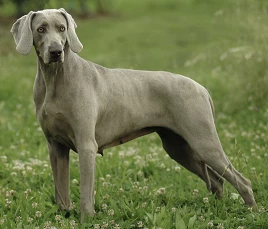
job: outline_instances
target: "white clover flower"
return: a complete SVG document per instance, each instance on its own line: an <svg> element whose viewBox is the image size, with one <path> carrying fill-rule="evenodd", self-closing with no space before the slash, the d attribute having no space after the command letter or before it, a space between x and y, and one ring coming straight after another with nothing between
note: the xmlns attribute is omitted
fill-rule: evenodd
<svg viewBox="0 0 268 229"><path fill-rule="evenodd" d="M107 204L102 204L102 210L107 210L108 207Z"/></svg>
<svg viewBox="0 0 268 229"><path fill-rule="evenodd" d="M214 223L210 221L209 223L208 221L207 228L211 228L215 225L212 224Z"/></svg>
<svg viewBox="0 0 268 229"><path fill-rule="evenodd" d="M11 172L11 176L17 176L17 172Z"/></svg>
<svg viewBox="0 0 268 229"><path fill-rule="evenodd" d="M108 228L108 223L107 222L103 222L103 224L101 228L103 229Z"/></svg>
<svg viewBox="0 0 268 229"><path fill-rule="evenodd" d="M133 186L134 189L138 189L139 183L140 182L135 182L134 181Z"/></svg>
<svg viewBox="0 0 268 229"><path fill-rule="evenodd" d="M236 193L232 193L231 192L230 199L234 200L238 200L240 195Z"/></svg>
<svg viewBox="0 0 268 229"><path fill-rule="evenodd" d="M100 229L101 228L100 224L94 224L94 229Z"/></svg>
<svg viewBox="0 0 268 229"><path fill-rule="evenodd" d="M166 193L166 189L162 187L163 188L160 188L157 192L158 195L162 195Z"/></svg>
<svg viewBox="0 0 268 229"><path fill-rule="evenodd" d="M0 225L3 225L5 221L4 219L0 219Z"/></svg>
<svg viewBox="0 0 268 229"><path fill-rule="evenodd" d="M119 224L115 224L114 229L121 229L120 225Z"/></svg>
<svg viewBox="0 0 268 229"><path fill-rule="evenodd" d="M148 191L148 186L144 186L143 189L144 191Z"/></svg>
<svg viewBox="0 0 268 229"><path fill-rule="evenodd" d="M18 222L22 220L22 218L23 217L19 216L15 218L15 221Z"/></svg>
<svg viewBox="0 0 268 229"><path fill-rule="evenodd" d="M1 156L0 158L2 162L6 163L7 161L7 156Z"/></svg>
<svg viewBox="0 0 268 229"><path fill-rule="evenodd" d="M258 208L259 212L265 212L265 208L262 206L261 206Z"/></svg>
<svg viewBox="0 0 268 229"><path fill-rule="evenodd" d="M6 196L5 194L6 198L8 198L10 197L10 192L8 191L6 191Z"/></svg>
<svg viewBox="0 0 268 229"><path fill-rule="evenodd" d="M178 208L174 207L171 209L172 213L174 213L178 210L176 209Z"/></svg>
<svg viewBox="0 0 268 229"><path fill-rule="evenodd" d="M38 207L38 203L34 202L33 204L32 202L32 208L37 208Z"/></svg>
<svg viewBox="0 0 268 229"><path fill-rule="evenodd" d="M41 211L36 211L35 216L38 218L40 218L42 215Z"/></svg>
<svg viewBox="0 0 268 229"><path fill-rule="evenodd" d="M124 164L127 168L130 164L130 162L128 161L124 161Z"/></svg>
<svg viewBox="0 0 268 229"><path fill-rule="evenodd" d="M223 224L219 223L219 226L218 224L217 229L224 229L224 228Z"/></svg>
<svg viewBox="0 0 268 229"><path fill-rule="evenodd" d="M65 227L66 225L65 226L65 222L62 218L62 220L59 221L61 222L59 222L61 226L61 227Z"/></svg>
<svg viewBox="0 0 268 229"><path fill-rule="evenodd" d="M140 193L142 192L143 188L142 187L138 187L137 192Z"/></svg>
<svg viewBox="0 0 268 229"><path fill-rule="evenodd" d="M203 223L205 221L205 217L204 216L200 216L199 218Z"/></svg>
<svg viewBox="0 0 268 229"><path fill-rule="evenodd" d="M73 210L75 207L75 203L74 202L70 203L70 205L69 210Z"/></svg>
<svg viewBox="0 0 268 229"><path fill-rule="evenodd" d="M11 203L12 202L7 199L5 199L5 207L10 207Z"/></svg>
<svg viewBox="0 0 268 229"><path fill-rule="evenodd" d="M26 166L26 170L30 172L34 171L32 170L34 169L30 166Z"/></svg>
<svg viewBox="0 0 268 229"><path fill-rule="evenodd" d="M105 194L103 197L104 200L107 200L111 197L107 194Z"/></svg>
<svg viewBox="0 0 268 229"><path fill-rule="evenodd" d="M73 185L78 185L79 183L80 182L76 179L73 179L72 182Z"/></svg>
<svg viewBox="0 0 268 229"><path fill-rule="evenodd" d="M106 176L107 179L110 179L111 177L110 173L109 175L108 173Z"/></svg>
<svg viewBox="0 0 268 229"><path fill-rule="evenodd" d="M31 189L26 189L28 190L24 191L24 194L27 198L28 196L31 191Z"/></svg>
<svg viewBox="0 0 268 229"><path fill-rule="evenodd" d="M72 220L68 223L73 227L77 226L77 222L76 224L75 220Z"/></svg>
<svg viewBox="0 0 268 229"><path fill-rule="evenodd" d="M103 187L107 187L111 184L108 182L104 182L102 183Z"/></svg>
<svg viewBox="0 0 268 229"><path fill-rule="evenodd" d="M125 157L125 153L123 151L119 151L119 158L124 158Z"/></svg>
<svg viewBox="0 0 268 229"><path fill-rule="evenodd" d="M203 201L205 204L208 203L209 203L209 201L208 197L205 197L204 196Z"/></svg>
<svg viewBox="0 0 268 229"><path fill-rule="evenodd" d="M22 174L24 177L27 175L27 172L24 170L23 169Z"/></svg>
<svg viewBox="0 0 268 229"><path fill-rule="evenodd" d="M143 173L140 169L137 174L137 176L141 177L142 175L143 177Z"/></svg>
<svg viewBox="0 0 268 229"><path fill-rule="evenodd" d="M56 215L55 218L56 221L60 221L62 218L62 216L60 215Z"/></svg>
<svg viewBox="0 0 268 229"><path fill-rule="evenodd" d="M9 191L10 195L10 196L14 196L16 192L17 191L11 190Z"/></svg>
<svg viewBox="0 0 268 229"><path fill-rule="evenodd" d="M193 195L197 196L199 191L198 189L194 189L193 191Z"/></svg>
<svg viewBox="0 0 268 229"><path fill-rule="evenodd" d="M28 223L32 223L33 219L34 218L28 217L27 220Z"/></svg>
<svg viewBox="0 0 268 229"><path fill-rule="evenodd" d="M50 228L51 224L51 221L47 221L44 223L44 227Z"/></svg>
<svg viewBox="0 0 268 229"><path fill-rule="evenodd" d="M143 207L141 208L145 208L147 206L147 202L143 202L141 206Z"/></svg>
<svg viewBox="0 0 268 229"><path fill-rule="evenodd" d="M115 215L114 214L114 210L113 209L109 209L108 211L108 215L111 216Z"/></svg>
<svg viewBox="0 0 268 229"><path fill-rule="evenodd" d="M143 227L143 222L141 221L140 220L137 224L138 227L141 228Z"/></svg>

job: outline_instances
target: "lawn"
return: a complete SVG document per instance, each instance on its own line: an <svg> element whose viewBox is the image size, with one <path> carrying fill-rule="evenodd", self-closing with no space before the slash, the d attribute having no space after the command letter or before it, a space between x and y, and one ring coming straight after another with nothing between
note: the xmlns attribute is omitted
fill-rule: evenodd
<svg viewBox="0 0 268 229"><path fill-rule="evenodd" d="M115 228L184 229L196 228L263 229L268 228L268 168L268 67L268 25L268 3L264 0L224 0L208 0L204 1L194 0L128 0L112 0L111 14L87 19L73 15L78 25L77 33L84 47L80 54L84 58L110 68L127 68L153 70L164 70L188 76L207 88L213 99L216 112L215 122L224 150L236 168L252 181L254 194L259 208L256 212L246 207L234 188L226 182L224 199L218 200L206 190L204 182L170 159L161 146L161 142L157 135L150 135L120 146L105 150L103 157L97 157L96 192L95 199L96 215L90 222L80 225L79 174L77 154L71 152L71 199L73 209L68 213L59 211L54 200L54 187L45 139L35 116L35 111L32 95L33 84L36 72L36 56L34 50L26 57L19 54L16 50L12 35L9 31L16 18L1 17L0 32L0 194L0 228Z"/></svg>

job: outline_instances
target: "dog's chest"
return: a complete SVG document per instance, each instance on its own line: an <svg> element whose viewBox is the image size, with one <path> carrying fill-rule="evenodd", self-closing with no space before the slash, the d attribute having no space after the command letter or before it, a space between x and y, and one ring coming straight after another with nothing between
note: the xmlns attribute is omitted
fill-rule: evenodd
<svg viewBox="0 0 268 229"><path fill-rule="evenodd" d="M59 109L56 105L48 104L44 103L37 112L37 116L43 131L46 136L47 137L57 141L71 148L75 148L73 146L73 132L70 124L68 120L66 112L63 111Z"/></svg>

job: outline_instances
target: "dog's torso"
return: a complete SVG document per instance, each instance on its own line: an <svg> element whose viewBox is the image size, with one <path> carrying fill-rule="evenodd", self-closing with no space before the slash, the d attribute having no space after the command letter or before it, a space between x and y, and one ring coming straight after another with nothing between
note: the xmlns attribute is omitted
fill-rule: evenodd
<svg viewBox="0 0 268 229"><path fill-rule="evenodd" d="M60 142L76 151L76 144L77 138L76 133L82 129L93 129L95 134L95 138L98 145L99 151L111 146L117 145L154 131L156 127L172 128L175 120L179 119L183 120L193 113L189 108L194 100L195 102L191 109L196 110L196 100L200 100L201 104L207 100L207 91L200 85L194 81L186 77L167 72L143 71L124 69L109 69L82 59L74 53L70 52L62 64L51 65L51 71L45 73L40 62L34 88L34 96L37 116L47 139L52 139ZM76 62L76 67L72 69L65 69L69 67L68 61ZM180 117L174 117L173 113L180 114ZM180 111L175 113L174 109Z"/></svg>

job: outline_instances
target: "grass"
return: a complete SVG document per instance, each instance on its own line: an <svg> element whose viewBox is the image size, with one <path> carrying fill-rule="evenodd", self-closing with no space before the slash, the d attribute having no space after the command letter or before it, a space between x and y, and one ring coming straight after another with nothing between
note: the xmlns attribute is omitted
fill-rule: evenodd
<svg viewBox="0 0 268 229"><path fill-rule="evenodd" d="M268 110L267 93L268 89L267 54L268 18L266 1L256 0L219 1L213 0L203 1L193 0L185 1L165 0L131 1L113 0L113 14L108 17L99 17L87 20L75 17L78 26L77 33L84 47L80 55L85 58L108 67L115 67L155 70L164 70L189 76L203 85L208 89L214 101L216 110L216 124L223 147L236 168L252 181L254 191L259 211L253 212L245 207L233 188L226 183L223 200L217 200L207 192L205 185L201 180L170 159L162 149L160 141L156 135L141 138L124 145L106 150L103 157L97 157L96 195L95 202L97 215L88 223L80 226L78 157L75 153L71 153L71 199L74 205L69 218L65 218L66 212L59 212L54 200L54 188L45 140L35 117L32 96L32 87L36 70L36 58L33 49L29 56L25 57L16 52L14 41L9 31L15 19L7 19L0 26L0 209L0 228L172 228L180 229L189 228L267 228L268 176L267 170L268 154L267 150Z"/></svg>

